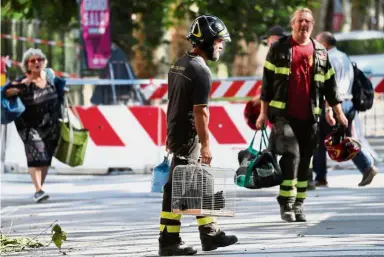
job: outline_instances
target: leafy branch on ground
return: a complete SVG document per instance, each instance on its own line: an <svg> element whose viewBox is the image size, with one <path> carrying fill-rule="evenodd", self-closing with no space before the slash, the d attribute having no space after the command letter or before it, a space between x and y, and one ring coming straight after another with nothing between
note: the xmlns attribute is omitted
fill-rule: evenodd
<svg viewBox="0 0 384 257"><path fill-rule="evenodd" d="M1 233L0 248L0 253L6 253L19 252L24 250L27 248L33 248L48 247L52 241L64 256L66 253L61 250L62 242L67 240L67 235L57 223L57 219L47 228L39 234L33 238L25 237L16 237L12 238L8 236ZM47 230L52 227L51 232L52 235L51 240L47 245L45 245L37 240L37 238L47 231Z"/></svg>
<svg viewBox="0 0 384 257"><path fill-rule="evenodd" d="M27 237L19 237L11 238L3 234L1 234L0 245L0 253L4 253L19 252L25 249L26 248L36 248L43 247L44 245L38 241Z"/></svg>

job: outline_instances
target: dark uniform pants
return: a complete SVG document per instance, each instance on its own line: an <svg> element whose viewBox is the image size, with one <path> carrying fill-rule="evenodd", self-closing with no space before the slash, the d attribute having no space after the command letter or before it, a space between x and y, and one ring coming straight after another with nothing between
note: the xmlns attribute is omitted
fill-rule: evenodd
<svg viewBox="0 0 384 257"><path fill-rule="evenodd" d="M173 172L176 166L180 165L184 165L188 164L188 161L174 156L172 160L168 181L164 187L163 193L163 197L162 210L160 216L160 232L175 233L179 233L181 226L181 219L182 215L172 213L172 206L171 208L172 200L172 182ZM215 233L218 229L217 225L213 217L197 216L196 218L200 233L208 234ZM200 147L201 146L197 145L188 158L198 161L197 160L200 153Z"/></svg>
<svg viewBox="0 0 384 257"><path fill-rule="evenodd" d="M316 134L317 130L317 124L307 121L300 121L302 120L280 118L276 120L273 126L270 138L270 147L276 153L282 156L279 162L283 175L283 181L280 186L279 197L282 201L291 202L299 201L303 202L306 197L306 191L308 184L308 170L310 163L310 161L317 144L317 138Z"/></svg>

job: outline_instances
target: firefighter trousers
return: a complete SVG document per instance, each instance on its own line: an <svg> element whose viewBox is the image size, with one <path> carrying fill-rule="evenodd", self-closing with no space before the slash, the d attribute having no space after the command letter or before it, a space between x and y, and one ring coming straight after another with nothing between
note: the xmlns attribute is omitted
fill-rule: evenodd
<svg viewBox="0 0 384 257"><path fill-rule="evenodd" d="M171 165L168 180L164 187L163 193L163 197L162 210L160 216L160 232L165 232L174 234L178 234L180 232L181 224L181 219L182 215L172 213L172 180L173 172L176 166L180 165L184 165L188 164L188 161L174 156ZM214 218L207 216L197 216L196 218L200 233L207 234L213 234L218 231L218 227ZM197 160L197 157L192 158Z"/></svg>
<svg viewBox="0 0 384 257"><path fill-rule="evenodd" d="M309 121L304 121L291 118L277 118L273 126L270 138L270 147L275 153L282 156L279 162L283 175L283 181L280 187L279 195L278 199L284 202L303 202L306 197L306 191L308 184L308 172L310 161L317 144L317 124Z"/></svg>

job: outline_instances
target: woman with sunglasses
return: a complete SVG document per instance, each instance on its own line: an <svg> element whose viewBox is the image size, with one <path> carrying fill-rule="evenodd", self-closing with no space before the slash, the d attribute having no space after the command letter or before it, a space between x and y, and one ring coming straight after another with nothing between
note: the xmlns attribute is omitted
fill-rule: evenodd
<svg viewBox="0 0 384 257"><path fill-rule="evenodd" d="M49 196L43 191L43 187L54 152L57 145L60 133L59 128L59 118L61 118L61 104L63 100L65 80L55 77L52 69L46 69L47 62L46 57L40 49L29 48L23 55L21 67L25 75L10 83L5 91L5 97L10 98L19 96L25 106L25 110L19 118L15 122L17 130L24 144L28 167L35 189L35 193L33 198L36 203L49 199Z"/></svg>

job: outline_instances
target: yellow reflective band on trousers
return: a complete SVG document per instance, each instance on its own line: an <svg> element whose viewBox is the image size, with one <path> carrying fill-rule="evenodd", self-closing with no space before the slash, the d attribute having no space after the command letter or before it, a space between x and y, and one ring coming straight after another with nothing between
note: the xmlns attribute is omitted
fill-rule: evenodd
<svg viewBox="0 0 384 257"><path fill-rule="evenodd" d="M298 181L296 185L297 188L307 188L308 184L308 181Z"/></svg>
<svg viewBox="0 0 384 257"><path fill-rule="evenodd" d="M320 115L322 110L322 109L318 107L315 107L313 111L315 113L313 114Z"/></svg>
<svg viewBox="0 0 384 257"><path fill-rule="evenodd" d="M280 109L285 109L286 103L278 101L273 100L269 103L269 107L270 106Z"/></svg>
<svg viewBox="0 0 384 257"><path fill-rule="evenodd" d="M305 192L298 192L296 198L299 199L305 199L307 195L307 193Z"/></svg>
<svg viewBox="0 0 384 257"><path fill-rule="evenodd" d="M197 221L198 226L201 226L213 223L214 222L215 222L214 218L212 217L206 217L202 218L198 218Z"/></svg>
<svg viewBox="0 0 384 257"><path fill-rule="evenodd" d="M181 214L175 214L171 212L166 212L162 211L160 215L161 218L167 219L180 221L181 219Z"/></svg>
<svg viewBox="0 0 384 257"><path fill-rule="evenodd" d="M164 225L160 224L160 232L163 232L165 229L166 228L168 233L179 233L181 228L181 226L179 225Z"/></svg>
<svg viewBox="0 0 384 257"><path fill-rule="evenodd" d="M280 196L287 197L292 197L296 196L296 189L294 189L289 191L281 190L280 188L279 194Z"/></svg>
<svg viewBox="0 0 384 257"><path fill-rule="evenodd" d="M292 187L296 185L297 181L296 179L292 180L283 180L282 184L280 185L285 186L292 186Z"/></svg>

